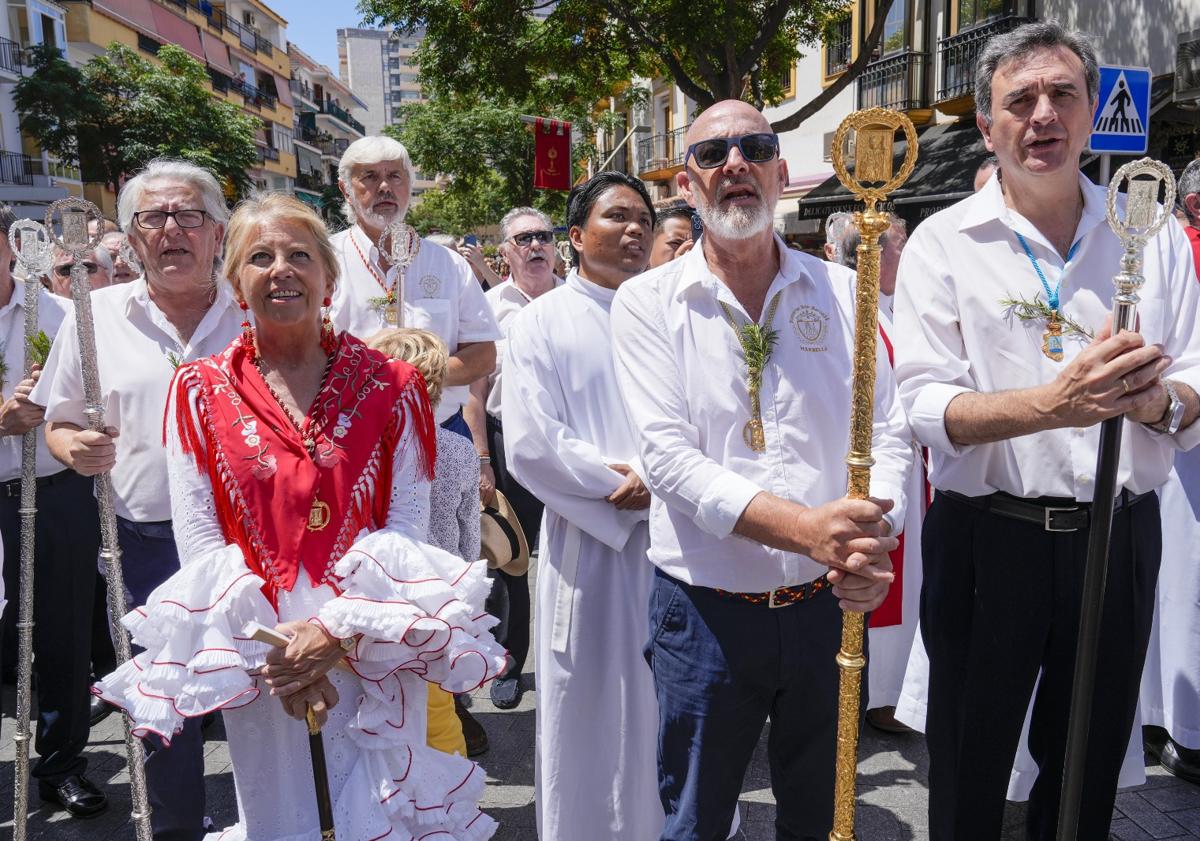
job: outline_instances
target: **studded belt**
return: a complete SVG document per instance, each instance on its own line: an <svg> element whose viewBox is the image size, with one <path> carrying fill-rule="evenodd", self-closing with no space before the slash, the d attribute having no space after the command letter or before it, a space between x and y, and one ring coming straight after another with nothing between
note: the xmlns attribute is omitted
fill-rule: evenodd
<svg viewBox="0 0 1200 841"><path fill-rule="evenodd" d="M794 605L811 598L820 592L832 586L826 574L819 578L804 584L780 587L768 592L749 593L729 591L717 588L713 591L725 598L740 600L756 605L765 605L770 608L779 608Z"/></svg>

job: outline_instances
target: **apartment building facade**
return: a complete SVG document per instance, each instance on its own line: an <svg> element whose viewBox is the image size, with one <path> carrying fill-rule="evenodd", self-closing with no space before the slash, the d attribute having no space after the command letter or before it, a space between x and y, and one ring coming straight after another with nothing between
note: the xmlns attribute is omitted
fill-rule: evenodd
<svg viewBox="0 0 1200 841"><path fill-rule="evenodd" d="M320 196L329 186L337 183L337 167L341 156L350 143L364 136L366 129L363 123L351 115L351 109L363 110L366 104L331 69L316 61L294 44L289 44L292 67L291 89L295 106L295 143L297 151L296 195L320 210L325 210Z"/></svg>

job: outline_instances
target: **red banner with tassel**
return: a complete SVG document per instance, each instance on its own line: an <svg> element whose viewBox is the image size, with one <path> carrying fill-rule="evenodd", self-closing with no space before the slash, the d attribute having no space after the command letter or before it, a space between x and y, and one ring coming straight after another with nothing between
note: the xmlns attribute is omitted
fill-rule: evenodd
<svg viewBox="0 0 1200 841"><path fill-rule="evenodd" d="M569 190L571 186L570 133L571 124L568 122L542 118L537 118L535 122L535 154L533 186L537 189L556 190Z"/></svg>

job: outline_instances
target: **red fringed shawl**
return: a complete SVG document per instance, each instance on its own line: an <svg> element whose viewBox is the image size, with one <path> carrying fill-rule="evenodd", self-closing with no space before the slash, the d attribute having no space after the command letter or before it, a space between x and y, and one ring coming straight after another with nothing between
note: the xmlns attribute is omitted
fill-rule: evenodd
<svg viewBox="0 0 1200 841"><path fill-rule="evenodd" d="M249 569L264 579L263 595L276 607L278 590L291 591L302 566L315 586L331 582L334 567L363 528L382 528L389 508L395 450L411 419L420 474L431 480L436 456L435 428L423 378L411 365L385 357L347 334L341 336L328 374L305 422L305 430L316 439L315 457L307 450L298 431L270 391L255 364L252 338L239 336L223 353L182 366L176 371L164 424L164 442L172 411L182 449L212 481L218 521L228 542L240 546ZM196 394L195 417L188 396Z"/></svg>

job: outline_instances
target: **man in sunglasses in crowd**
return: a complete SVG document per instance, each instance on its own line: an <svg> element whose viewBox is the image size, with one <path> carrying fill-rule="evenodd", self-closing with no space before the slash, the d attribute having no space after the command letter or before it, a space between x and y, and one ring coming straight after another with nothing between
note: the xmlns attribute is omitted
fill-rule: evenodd
<svg viewBox="0 0 1200 841"><path fill-rule="evenodd" d="M403 297L403 326L430 330L446 343L450 356L442 399L435 416L438 423L471 439L479 450L485 446L485 429L470 429L462 411L469 398L469 385L490 373L496 361L495 342L501 335L469 264L456 251L421 238L416 256L401 279L400 270L379 247L382 234L390 224L404 221L410 203L414 171L407 149L392 137L368 136L351 143L339 160L338 185L345 199L345 213L352 227L330 237L340 262L339 280L329 313L335 327L366 340L382 329L399 325L398 301Z"/></svg>
<svg viewBox="0 0 1200 841"><path fill-rule="evenodd" d="M650 596L650 640L646 648L659 702L659 788L666 815L662 841L718 841L727 837L746 770L766 719L772 720L768 750L780 841L826 838L832 822L839 675L836 660L844 611L868 612L883 602L893 575L888 553L899 544L892 534L903 520L903 489L912 462L909 435L882 342L878 355L870 500L845 499L853 358L853 277L849 270L787 248L772 229L775 207L788 175L767 120L750 105L733 100L717 103L693 122L678 187L703 218L704 234L689 253L622 286L611 309L618 382L639 441L644 476L651 495L649 558L656 568Z"/></svg>
<svg viewBox="0 0 1200 841"><path fill-rule="evenodd" d="M112 261L108 251L102 247L98 247L81 262L86 270L92 291L109 286L112 282ZM53 294L69 299L71 298L71 280L70 276L73 259L72 255L56 247L53 252L52 265L50 272L50 287Z"/></svg>
<svg viewBox="0 0 1200 841"><path fill-rule="evenodd" d="M556 254L553 224L547 215L531 207L517 207L505 214L500 224L500 253L512 270L510 278L486 292L486 299L502 333L506 336L513 317L535 299L564 282L552 272ZM501 377L505 338L497 341L497 361L493 373L472 386L472 401L467 410L469 416L486 408L486 441L479 449L485 503L492 503L496 488L501 491L515 510L532 551L536 549L542 514L542 503L509 474L504 456L501 399ZM493 594L487 604L488 611L502 620L494 631L498 642L507 649L509 658L506 670L491 683L490 692L493 703L500 709L512 709L519 704L522 692L520 681L530 642L530 597L527 576L511 576L502 570L495 570Z"/></svg>

